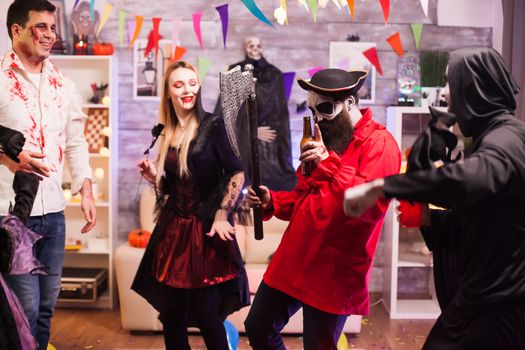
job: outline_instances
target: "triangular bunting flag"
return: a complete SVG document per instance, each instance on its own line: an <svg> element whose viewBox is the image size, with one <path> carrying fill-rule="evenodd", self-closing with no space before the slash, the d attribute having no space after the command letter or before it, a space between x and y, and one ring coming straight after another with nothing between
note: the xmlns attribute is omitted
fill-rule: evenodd
<svg viewBox="0 0 525 350"><path fill-rule="evenodd" d="M75 0L74 6L73 7L73 11L75 9L78 4L79 0Z"/></svg>
<svg viewBox="0 0 525 350"><path fill-rule="evenodd" d="M423 26L423 24L418 23L416 24L411 24L411 28L413 33L414 40L416 48L419 49L420 45L421 38Z"/></svg>
<svg viewBox="0 0 525 350"><path fill-rule="evenodd" d="M285 9L281 6L274 10L274 17L281 26L284 25L285 22L287 22L287 14Z"/></svg>
<svg viewBox="0 0 525 350"><path fill-rule="evenodd" d="M280 0L280 7L283 8L286 14L286 18L285 21L288 26L287 6L286 0Z"/></svg>
<svg viewBox="0 0 525 350"><path fill-rule="evenodd" d="M125 19L127 15L127 14L125 11L119 10L118 14L119 20L119 42L121 47L124 46L124 35Z"/></svg>
<svg viewBox="0 0 525 350"><path fill-rule="evenodd" d="M133 36L129 44L129 48L131 48L136 40L140 33L144 18L143 16L135 16L135 28Z"/></svg>
<svg viewBox="0 0 525 350"><path fill-rule="evenodd" d="M178 61L186 54L187 50L186 48L176 45L174 52L170 59L172 63Z"/></svg>
<svg viewBox="0 0 525 350"><path fill-rule="evenodd" d="M423 10L426 17L428 17L428 0L420 0L421 5Z"/></svg>
<svg viewBox="0 0 525 350"><path fill-rule="evenodd" d="M128 20L127 22L128 34L128 43L132 44L131 43L132 39L133 39L133 35L135 31L136 25L136 21L132 20Z"/></svg>
<svg viewBox="0 0 525 350"><path fill-rule="evenodd" d="M203 45L201 33L201 29L200 24L203 13L201 12L197 12L197 13L192 14L194 31L197 37L201 49L203 49Z"/></svg>
<svg viewBox="0 0 525 350"><path fill-rule="evenodd" d="M330 0L318 0L318 7L323 8L323 9L326 8L327 4L328 6L328 1Z"/></svg>
<svg viewBox="0 0 525 350"><path fill-rule="evenodd" d="M317 67L311 68L308 70L308 72L311 78L316 72L317 72L323 69L322 65Z"/></svg>
<svg viewBox="0 0 525 350"><path fill-rule="evenodd" d="M263 22L273 27L273 25L255 3L254 0L241 0L243 3L253 15Z"/></svg>
<svg viewBox="0 0 525 350"><path fill-rule="evenodd" d="M384 17L384 21L386 25L388 23L390 7L390 0L379 0L383 11Z"/></svg>
<svg viewBox="0 0 525 350"><path fill-rule="evenodd" d="M155 30L151 30L148 36L147 42L146 46L144 50L144 57L147 57L148 55L153 49L154 48L158 47L158 41L163 38L162 35L156 34L155 35Z"/></svg>
<svg viewBox="0 0 525 350"><path fill-rule="evenodd" d="M287 73L283 73L283 81L285 92L286 100L288 101L290 97L292 88L294 83L295 72L285 72Z"/></svg>
<svg viewBox="0 0 525 350"><path fill-rule="evenodd" d="M110 12L112 7L111 4L107 3L105 5L105 9L100 23L96 33L97 36L99 36L99 33L106 23L109 17Z"/></svg>
<svg viewBox="0 0 525 350"><path fill-rule="evenodd" d="M352 20L354 20L354 15L355 17L354 10L354 0L347 0L348 5L350 13L351 13Z"/></svg>
<svg viewBox="0 0 525 350"><path fill-rule="evenodd" d="M338 9L339 10L341 10L341 3L340 5L339 0L332 0Z"/></svg>
<svg viewBox="0 0 525 350"><path fill-rule="evenodd" d="M228 4L222 4L224 5L217 6L216 9L219 13L221 19L223 38L223 45L225 49L226 47L226 41L228 29L229 16L228 15Z"/></svg>
<svg viewBox="0 0 525 350"><path fill-rule="evenodd" d="M383 75L383 74L380 62L377 53L375 46L371 48L362 52L365 57L371 62L379 73L379 74Z"/></svg>
<svg viewBox="0 0 525 350"><path fill-rule="evenodd" d="M302 5L303 5L307 12L310 12L310 10L307 3L307 0L298 0L298 2Z"/></svg>
<svg viewBox="0 0 525 350"><path fill-rule="evenodd" d="M400 36L399 32L396 32L386 39L386 40L397 54L400 58L404 56L404 50L402 45Z"/></svg>
<svg viewBox="0 0 525 350"><path fill-rule="evenodd" d="M315 0L309 0L309 6L312 12L312 15L315 23L317 20L317 14L318 10L317 1Z"/></svg>
<svg viewBox="0 0 525 350"><path fill-rule="evenodd" d="M153 26L153 37L155 48L155 56L159 55L158 54L159 42L160 37L159 34L159 29L161 18L152 18Z"/></svg>
<svg viewBox="0 0 525 350"><path fill-rule="evenodd" d="M201 85L204 80L205 76L206 76L211 65L211 60L208 59L204 57L199 57L198 62L199 78L201 83Z"/></svg>
<svg viewBox="0 0 525 350"><path fill-rule="evenodd" d="M94 8L95 0L90 0L90 18L92 19L96 18L94 16Z"/></svg>

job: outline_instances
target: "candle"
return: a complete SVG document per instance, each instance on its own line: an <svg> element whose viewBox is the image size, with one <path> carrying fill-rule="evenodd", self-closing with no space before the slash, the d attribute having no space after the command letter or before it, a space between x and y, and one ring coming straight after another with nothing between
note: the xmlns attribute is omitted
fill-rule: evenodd
<svg viewBox="0 0 525 350"><path fill-rule="evenodd" d="M95 177L99 180L102 180L104 177L104 173L105 173L103 168L96 168L94 172Z"/></svg>
<svg viewBox="0 0 525 350"><path fill-rule="evenodd" d="M82 36L75 44L74 47L74 54L77 55L83 55L87 54L87 41L84 41Z"/></svg>
<svg viewBox="0 0 525 350"><path fill-rule="evenodd" d="M103 156L109 156L109 149L106 147L101 147L99 151L99 154Z"/></svg>

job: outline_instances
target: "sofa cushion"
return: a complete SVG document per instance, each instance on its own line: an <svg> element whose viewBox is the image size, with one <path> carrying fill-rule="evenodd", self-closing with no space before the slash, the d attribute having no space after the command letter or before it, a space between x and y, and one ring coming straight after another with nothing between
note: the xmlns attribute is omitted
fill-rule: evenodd
<svg viewBox="0 0 525 350"><path fill-rule="evenodd" d="M240 251L243 260L245 260L246 248L246 240L248 227L240 225L235 225L236 233L235 232L236 240L237 241Z"/></svg>
<svg viewBox="0 0 525 350"><path fill-rule="evenodd" d="M264 238L261 240L255 240L253 234L248 233L246 240L246 249L245 260L246 264L256 263L261 264L268 264L270 255L275 252L280 242L282 237L282 233L268 232L264 232Z"/></svg>
<svg viewBox="0 0 525 350"><path fill-rule="evenodd" d="M150 185L141 192L140 201L140 208L139 212L140 216L140 227L152 233L155 225L155 220L154 213L155 207L156 197L154 189Z"/></svg>
<svg viewBox="0 0 525 350"><path fill-rule="evenodd" d="M246 234L246 247L245 260L246 264L255 263L269 263L269 258L276 250L281 240L283 234L289 222L272 217L270 220L263 222L264 239L260 240L254 239L253 227L247 227Z"/></svg>
<svg viewBox="0 0 525 350"><path fill-rule="evenodd" d="M250 294L255 294L260 284L263 279L263 277L268 265L265 263L251 263L246 265L246 270L249 283L249 288Z"/></svg>

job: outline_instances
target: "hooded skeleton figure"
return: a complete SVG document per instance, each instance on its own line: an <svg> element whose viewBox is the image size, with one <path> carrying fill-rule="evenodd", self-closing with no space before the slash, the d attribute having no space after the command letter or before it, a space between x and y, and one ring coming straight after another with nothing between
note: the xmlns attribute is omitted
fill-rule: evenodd
<svg viewBox="0 0 525 350"><path fill-rule="evenodd" d="M257 79L255 86L257 109L258 150L260 159L261 181L274 190L291 190L297 182L292 162L290 126L289 115L282 72L276 67L267 61L263 55L263 46L260 38L251 36L244 41L244 50L245 56L244 60L229 66L228 71L238 65L243 70L247 64L253 66L253 76ZM252 173L250 163L250 144L246 106L242 105L239 111L237 121L237 140L240 152L240 156L245 175L245 186L250 185ZM219 101L215 110L217 114L221 113Z"/></svg>

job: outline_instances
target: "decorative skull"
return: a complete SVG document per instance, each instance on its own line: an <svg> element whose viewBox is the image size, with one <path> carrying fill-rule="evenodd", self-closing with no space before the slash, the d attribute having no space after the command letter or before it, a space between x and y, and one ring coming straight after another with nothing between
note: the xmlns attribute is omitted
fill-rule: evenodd
<svg viewBox="0 0 525 350"><path fill-rule="evenodd" d="M262 46L261 39L257 37L247 37L244 42L245 52L249 59L258 60L262 58Z"/></svg>

